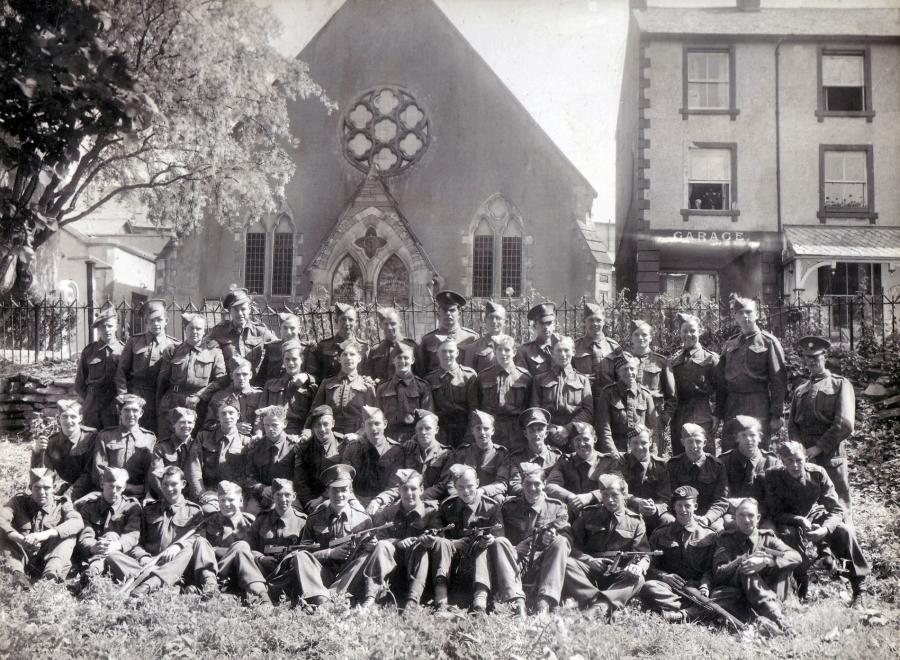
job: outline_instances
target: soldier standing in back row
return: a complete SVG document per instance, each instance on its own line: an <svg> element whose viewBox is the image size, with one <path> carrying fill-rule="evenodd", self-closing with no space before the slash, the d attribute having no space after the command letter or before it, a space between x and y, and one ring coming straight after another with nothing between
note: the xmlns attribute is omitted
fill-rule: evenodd
<svg viewBox="0 0 900 660"><path fill-rule="evenodd" d="M400 316L397 310L391 307L378 308L378 315L383 337L382 341L370 349L364 373L373 379L377 385L390 379L394 374L394 359L396 352L405 347L411 349L415 354L418 350L418 344L413 340L403 336ZM417 375L422 375L417 364L414 370Z"/></svg>
<svg viewBox="0 0 900 660"><path fill-rule="evenodd" d="M453 291L446 290L437 293L434 298L438 308L437 312L438 328L424 335L419 348L419 355L417 359L419 366L419 373L426 375L440 366L440 361L437 354L440 346L445 340L454 340L460 350L466 349L468 345L478 339L477 333L461 325L461 310L467 303L466 299L461 295Z"/></svg>
<svg viewBox="0 0 900 660"><path fill-rule="evenodd" d="M601 389L615 380L615 375L611 360L605 358L621 350L619 344L614 340L605 336L603 327L605 318L604 311L600 305L593 303L584 303L583 324L585 334L575 340L572 364L576 371L589 377L593 393L598 393Z"/></svg>
<svg viewBox="0 0 900 660"><path fill-rule="evenodd" d="M701 326L699 318L689 314L679 313L676 317L679 325L683 348L669 359L669 366L675 382L676 400L671 422L672 455L676 456L683 452L684 448L681 437L683 425L691 422L704 428L707 440L706 452L716 456L716 432L719 420L714 416L710 400L715 397L717 386L719 355L705 349L700 343Z"/></svg>
<svg viewBox="0 0 900 660"><path fill-rule="evenodd" d="M504 335L505 331L507 311L501 304L489 300L484 303L483 312L484 335L461 350L460 364L472 368L477 374L494 364L494 337Z"/></svg>
<svg viewBox="0 0 900 660"><path fill-rule="evenodd" d="M358 323L356 310L348 304L337 302L334 305L334 315L335 330L334 335L319 342L310 350L307 362L307 372L324 385L326 379L336 377L342 370L341 357L345 348L352 344L356 345L360 357L358 367L360 375L366 373L366 362L369 350L369 344L357 336Z"/></svg>
<svg viewBox="0 0 900 660"><path fill-rule="evenodd" d="M116 309L109 307L99 312L91 327L98 330L99 339L87 345L81 353L75 377L75 391L83 403L83 418L86 426L100 429L117 424L114 402L116 395L115 379L119 359L123 349L123 345L116 336L118 324Z"/></svg>
<svg viewBox="0 0 900 660"><path fill-rule="evenodd" d="M754 300L735 296L731 304L732 312L741 332L726 342L719 362L718 393L716 404L718 419L729 420L740 414L755 417L760 421L764 434L764 446L768 447L770 434L776 434L783 426L783 412L787 389L787 371L784 352L779 340L770 333L759 328L757 306ZM734 448L734 438L723 436L721 450L726 451Z"/></svg>
<svg viewBox="0 0 900 660"><path fill-rule="evenodd" d="M277 341L276 335L263 324L251 319L252 303L247 289L237 288L228 293L223 300L223 307L229 311L230 318L215 325L209 332L209 339L217 344L222 353L227 370L231 372L231 359L235 356L250 358L252 355L257 362L253 365L254 373L258 371L263 355L263 343ZM228 387L228 378L219 378L218 383L219 387Z"/></svg>
<svg viewBox="0 0 900 660"><path fill-rule="evenodd" d="M534 339L521 345L515 359L517 365L527 369L533 378L552 370L552 351L559 338L555 331L556 325L556 308L554 304L548 302L533 306L529 311L527 316L528 320L532 322L535 335Z"/></svg>

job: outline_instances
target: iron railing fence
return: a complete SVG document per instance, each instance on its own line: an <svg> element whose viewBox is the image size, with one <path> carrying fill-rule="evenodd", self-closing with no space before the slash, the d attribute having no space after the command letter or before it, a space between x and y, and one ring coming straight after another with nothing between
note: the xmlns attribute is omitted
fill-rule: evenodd
<svg viewBox="0 0 900 660"><path fill-rule="evenodd" d="M800 337L809 334L826 336L846 350L855 351L868 342L868 349L881 347L887 339L897 340L900 296L862 296L834 296L812 301L766 303L759 301L760 324L790 346ZM0 303L0 358L21 364L74 357L94 338L90 326L100 307L46 299L35 304ZM737 331L726 302L699 300L679 302L668 299L639 299L633 301L621 300L606 304L606 334L622 343L627 340L630 320L641 319L653 325L656 350L669 355L679 344L676 315L683 311L699 316L704 326L703 342L709 349L719 351L724 341ZM255 316L278 334L279 312L295 312L301 320L301 338L315 341L332 335L335 321L333 306L323 302L270 306L263 301L256 304ZM210 327L229 317L219 302L204 303L200 306L170 302L166 331L178 340L182 338L181 313L196 312L205 316ZM407 336L417 339L437 326L437 306L429 303L397 306ZM507 332L521 342L529 340L532 334L527 312L537 301L518 299L501 301L507 309ZM557 307L557 332L575 337L582 334L583 302L564 299ZM379 338L378 305L358 302L359 336L371 342ZM140 309L124 301L117 304L121 339L144 330ZM482 328L481 306L473 301L462 310L463 324L479 332Z"/></svg>

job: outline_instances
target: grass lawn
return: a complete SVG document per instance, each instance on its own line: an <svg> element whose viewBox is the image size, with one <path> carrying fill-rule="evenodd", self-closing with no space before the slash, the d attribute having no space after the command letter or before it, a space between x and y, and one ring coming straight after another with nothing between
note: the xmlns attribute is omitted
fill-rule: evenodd
<svg viewBox="0 0 900 660"><path fill-rule="evenodd" d="M576 608L564 607L558 615L521 621L504 612L479 618L451 612L432 615L427 608L402 617L392 608L359 612L350 610L344 602L333 603L311 615L283 606L270 611L245 608L226 595L204 603L197 597L160 592L139 603L118 594L113 583L105 582L79 600L57 585L40 584L26 594L12 592L5 574L0 577L0 658L186 658L201 657L398 658L623 658L636 657L723 658L781 657L900 658L900 612L897 568L900 563L900 525L896 508L888 508L867 488L865 496L855 493L857 525L873 566L865 609L848 609L849 585L842 581L812 585L808 604L788 604L787 614L797 633L794 637L763 638L753 628L740 636L697 625L667 625L659 617L631 608L612 626L585 618ZM25 484L28 446L0 439L0 493L4 498ZM885 484L886 491L900 484Z"/></svg>

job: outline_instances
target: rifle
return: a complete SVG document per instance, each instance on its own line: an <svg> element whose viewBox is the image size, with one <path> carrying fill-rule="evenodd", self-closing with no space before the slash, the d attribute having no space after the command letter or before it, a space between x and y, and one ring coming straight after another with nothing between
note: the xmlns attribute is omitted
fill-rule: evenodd
<svg viewBox="0 0 900 660"><path fill-rule="evenodd" d="M464 530L465 538L469 541L461 555L461 559L468 559L475 555L477 550L481 549L478 542L497 531L501 531L503 527L501 523L497 523L492 525L471 527Z"/></svg>
<svg viewBox="0 0 900 660"><path fill-rule="evenodd" d="M362 539L375 532L395 527L393 521L382 525L361 530L333 539L328 544L328 548L338 547L347 543L356 541L358 543Z"/></svg>
<svg viewBox="0 0 900 660"><path fill-rule="evenodd" d="M686 585L683 587L676 587L670 584L669 586L675 594L679 595L698 606L708 613L713 615L725 623L736 632L742 631L746 628L745 624L735 617L722 607L703 594L697 589Z"/></svg>
<svg viewBox="0 0 900 660"><path fill-rule="evenodd" d="M319 548L319 544L314 542L303 543L284 545L276 545L272 544L263 546L263 554L275 556L279 558L299 550L314 550Z"/></svg>
<svg viewBox="0 0 900 660"><path fill-rule="evenodd" d="M554 527L553 523L549 523L538 527L535 527L529 535L529 541L528 548L524 556L519 559L520 571L524 584L525 576L531 572L537 552L542 544L542 540L544 533Z"/></svg>
<svg viewBox="0 0 900 660"><path fill-rule="evenodd" d="M457 526L453 523L452 523L440 528L432 528L424 530L423 535L430 536L436 536L444 534L449 531L452 531Z"/></svg>
<svg viewBox="0 0 900 660"><path fill-rule="evenodd" d="M594 556L598 558L612 558L613 562L605 569L605 575L610 575L618 571L623 558L629 558L643 556L661 556L664 554L662 550L649 550L647 551L607 551L596 553Z"/></svg>
<svg viewBox="0 0 900 660"><path fill-rule="evenodd" d="M146 578L159 564L162 553L158 553L141 570L123 583L119 590L119 593L128 594ZM210 514L203 517L199 522L185 530L167 547L169 547L187 539L208 523L214 514Z"/></svg>

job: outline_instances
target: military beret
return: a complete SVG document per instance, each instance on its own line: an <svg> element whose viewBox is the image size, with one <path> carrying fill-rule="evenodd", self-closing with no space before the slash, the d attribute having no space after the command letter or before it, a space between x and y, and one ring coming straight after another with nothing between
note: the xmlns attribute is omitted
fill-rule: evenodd
<svg viewBox="0 0 900 660"><path fill-rule="evenodd" d="M280 323L283 323L290 320L296 320L299 324L299 319L298 315L292 312L279 312L277 315L279 319Z"/></svg>
<svg viewBox="0 0 900 660"><path fill-rule="evenodd" d="M293 351L299 351L302 353L304 350L304 346L299 340L295 339L291 339L283 342L282 347L282 355L288 352Z"/></svg>
<svg viewBox="0 0 900 660"><path fill-rule="evenodd" d="M219 404L219 409L220 411L225 408L228 407L232 408L240 413L241 408L241 404L240 399L236 394L232 392L222 399Z"/></svg>
<svg viewBox="0 0 900 660"><path fill-rule="evenodd" d="M57 401L56 405L58 410L58 414L71 411L80 414L82 410L82 405L79 401L72 399L64 399Z"/></svg>
<svg viewBox="0 0 900 660"><path fill-rule="evenodd" d="M756 301L751 298L743 297L732 293L731 298L730 307L732 311L750 310L755 311L757 307Z"/></svg>
<svg viewBox="0 0 900 660"><path fill-rule="evenodd" d="M363 405L361 409L361 415L364 422L376 416L381 416L379 417L384 418L384 414L382 410L375 406Z"/></svg>
<svg viewBox="0 0 900 660"><path fill-rule="evenodd" d="M438 418L436 414L430 411L423 409L415 409L412 416L413 418L413 423L417 426L423 420L429 418L434 418L436 424L438 422Z"/></svg>
<svg viewBox="0 0 900 660"><path fill-rule="evenodd" d="M191 324L195 321L201 320L205 326L207 323L205 316L202 314L194 312L186 312L181 314L182 322L184 326Z"/></svg>
<svg viewBox="0 0 900 660"><path fill-rule="evenodd" d="M697 499L699 496L699 491L693 487L688 485L684 485L674 489L671 498L671 503L673 504L677 501L687 499Z"/></svg>
<svg viewBox="0 0 900 660"><path fill-rule="evenodd" d="M635 425L629 426L626 433L626 437L629 439L642 436L643 435L650 435L651 431L648 427L642 424L637 424Z"/></svg>
<svg viewBox="0 0 900 660"><path fill-rule="evenodd" d="M184 418L189 418L196 421L197 415L195 410L185 407L175 407L169 411L169 419L173 424Z"/></svg>
<svg viewBox="0 0 900 660"><path fill-rule="evenodd" d="M249 296L248 290L244 288L234 288L224 297L223 306L226 309L230 309L233 307L245 304L249 304L252 302Z"/></svg>
<svg viewBox="0 0 900 660"><path fill-rule="evenodd" d="M233 493L242 494L242 490L240 486L230 481L223 480L219 482L217 489L217 495L220 497Z"/></svg>
<svg viewBox="0 0 900 660"><path fill-rule="evenodd" d="M484 301L483 311L485 315L497 314L506 317L507 311L505 307L501 304L499 304L491 300Z"/></svg>
<svg viewBox="0 0 900 660"><path fill-rule="evenodd" d="M705 438L707 435L706 430L702 426L692 423L684 423L682 427L683 434L690 436L699 435L703 436Z"/></svg>
<svg viewBox="0 0 900 660"><path fill-rule="evenodd" d="M488 413L478 409L473 409L470 414L469 421L469 426L482 425L487 425L494 426L495 420L494 416Z"/></svg>
<svg viewBox="0 0 900 660"><path fill-rule="evenodd" d="M290 480L282 478L274 478L271 482L271 491L274 493L281 491L286 491L295 492L294 483Z"/></svg>
<svg viewBox="0 0 900 660"><path fill-rule="evenodd" d="M197 503L205 508L210 507L217 510L218 504L216 492L212 490L205 490L199 494Z"/></svg>
<svg viewBox="0 0 900 660"><path fill-rule="evenodd" d="M286 420L287 410L286 406L273 405L268 406L257 409L255 413L256 417L264 419L268 417L276 417L282 421Z"/></svg>
<svg viewBox="0 0 900 660"><path fill-rule="evenodd" d="M634 319L630 321L628 326L630 335L636 331L641 330L645 331L649 333L653 331L650 324L643 320L639 319Z"/></svg>
<svg viewBox="0 0 900 660"><path fill-rule="evenodd" d="M322 480L329 486L347 486L352 485L352 481L356 475L356 471L352 466L344 464L336 464L328 467L322 473Z"/></svg>
<svg viewBox="0 0 900 660"><path fill-rule="evenodd" d="M334 412L331 406L326 404L322 404L314 408L309 414L309 418L313 421L321 417L326 416L334 417Z"/></svg>
<svg viewBox="0 0 900 660"><path fill-rule="evenodd" d="M800 339L798 343L798 348L801 353L808 356L814 356L827 351L831 348L831 342L823 337L813 336L807 336Z"/></svg>
<svg viewBox="0 0 900 660"><path fill-rule="evenodd" d="M678 323L679 327L686 323L700 327L701 325L700 319L696 316L688 313L682 312L676 313L676 319Z"/></svg>
<svg viewBox="0 0 900 660"><path fill-rule="evenodd" d="M253 366L248 360L244 358L239 355L235 355L231 358L230 363L231 371L232 373L238 369L242 370L247 369L252 373Z"/></svg>
<svg viewBox="0 0 900 660"><path fill-rule="evenodd" d="M626 352L623 352L617 356L614 361L614 366L616 370L625 365L630 364L635 366L639 365L640 362L638 358Z"/></svg>
<svg viewBox="0 0 900 660"><path fill-rule="evenodd" d="M146 401L144 398L134 394L127 393L125 394L121 394L116 397L116 400L119 405L123 407L132 404L139 406L141 408L145 407Z"/></svg>
<svg viewBox="0 0 900 660"><path fill-rule="evenodd" d="M545 409L537 407L533 407L525 410L519 416L519 422L521 427L526 428L531 425L538 424L549 425L551 417L550 413Z"/></svg>
<svg viewBox="0 0 900 660"><path fill-rule="evenodd" d="M50 468L42 467L38 468L31 468L29 472L29 485L31 485L38 481L48 478L55 480L56 478L56 472Z"/></svg>
<svg viewBox="0 0 900 660"><path fill-rule="evenodd" d="M598 304L585 302L584 305L583 316L584 320L597 316L601 317L605 316L603 308Z"/></svg>
<svg viewBox="0 0 900 660"><path fill-rule="evenodd" d="M542 466L532 462L521 462L518 467L523 478L537 476L543 478L543 468Z"/></svg>
<svg viewBox="0 0 900 660"><path fill-rule="evenodd" d="M754 430L758 432L762 432L762 426L759 420L754 417L745 415L737 415L726 423L725 433L728 435L735 435L743 431L749 431Z"/></svg>
<svg viewBox="0 0 900 660"><path fill-rule="evenodd" d="M125 469L108 466L104 466L101 477L101 483L127 483L129 476L128 472Z"/></svg>
<svg viewBox="0 0 900 660"><path fill-rule="evenodd" d="M569 426L572 432L572 437L585 436L596 438L596 433L594 428L591 424L576 421L569 424Z"/></svg>
<svg viewBox="0 0 900 660"><path fill-rule="evenodd" d="M92 328L96 328L110 319L118 319L118 315L116 309L110 306L100 310L91 325Z"/></svg>
<svg viewBox="0 0 900 660"><path fill-rule="evenodd" d="M397 485L406 484L411 480L416 478L421 483L423 477L421 473L414 469L408 468L401 468L396 470L394 476L394 480Z"/></svg>
<svg viewBox="0 0 900 660"><path fill-rule="evenodd" d="M556 317L556 306L550 302L544 302L536 305L530 308L526 318L531 321L540 321Z"/></svg>
<svg viewBox="0 0 900 660"><path fill-rule="evenodd" d="M776 449L779 456L806 456L806 451L803 445L796 441L786 441L779 444Z"/></svg>
<svg viewBox="0 0 900 660"><path fill-rule="evenodd" d="M443 290L434 295L434 300L439 306L448 307L455 305L462 307L466 306L467 301L465 297L455 291L449 290Z"/></svg>
<svg viewBox="0 0 900 660"><path fill-rule="evenodd" d="M380 322L392 318L399 318L399 312L395 308L391 307L381 307L377 309L377 314Z"/></svg>
<svg viewBox="0 0 900 660"><path fill-rule="evenodd" d="M465 464L458 463L451 465L448 469L451 479L455 482L465 474L470 471L475 472L474 468Z"/></svg>
<svg viewBox="0 0 900 660"><path fill-rule="evenodd" d="M141 308L141 312L148 320L153 318L164 317L166 314L166 301L161 299L152 299L145 302Z"/></svg>

